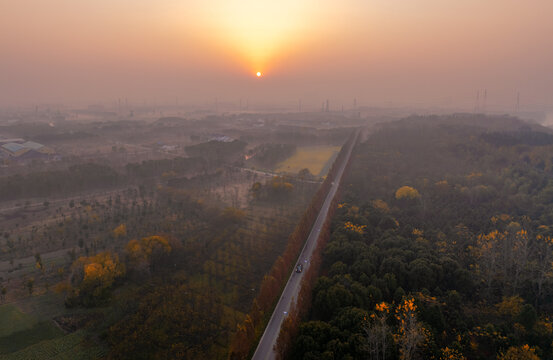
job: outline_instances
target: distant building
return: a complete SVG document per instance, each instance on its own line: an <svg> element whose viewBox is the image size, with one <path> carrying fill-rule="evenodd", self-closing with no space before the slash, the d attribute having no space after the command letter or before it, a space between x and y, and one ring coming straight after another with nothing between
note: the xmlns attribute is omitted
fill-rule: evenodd
<svg viewBox="0 0 553 360"><path fill-rule="evenodd" d="M30 149L37 150L38 150L44 147L42 144L31 141L28 141L22 144L22 145Z"/></svg>
<svg viewBox="0 0 553 360"><path fill-rule="evenodd" d="M47 159L52 155L56 154L55 150L36 142L28 141L23 140L25 139L8 139L11 140L16 140L19 142L5 142L5 140L0 140L0 148L3 154L5 154L9 157L16 158L17 160L40 159Z"/></svg>
<svg viewBox="0 0 553 360"><path fill-rule="evenodd" d="M1 148L5 152L9 155L14 157L18 157L24 154L29 151L30 151L30 148L28 148L22 145L22 144L10 142L10 143L3 144Z"/></svg>
<svg viewBox="0 0 553 360"><path fill-rule="evenodd" d="M43 160L47 160L51 158L52 157L48 154L33 150L29 150L15 159L20 162L24 162L37 159Z"/></svg>
<svg viewBox="0 0 553 360"><path fill-rule="evenodd" d="M175 145L162 145L161 148L161 150L168 152L171 151L175 151L177 148L177 146Z"/></svg>
<svg viewBox="0 0 553 360"><path fill-rule="evenodd" d="M233 142L235 139L226 135L214 135L208 140L210 141L227 142Z"/></svg>
<svg viewBox="0 0 553 360"><path fill-rule="evenodd" d="M56 154L54 150L39 143L37 143L32 141L28 141L22 144L22 145L30 149L43 154L51 155Z"/></svg>

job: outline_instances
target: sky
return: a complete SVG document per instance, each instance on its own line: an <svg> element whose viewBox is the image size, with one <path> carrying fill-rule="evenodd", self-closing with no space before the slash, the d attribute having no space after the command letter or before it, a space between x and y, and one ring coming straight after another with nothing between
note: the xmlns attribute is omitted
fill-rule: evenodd
<svg viewBox="0 0 553 360"><path fill-rule="evenodd" d="M216 98L223 103L247 99L252 103L294 104L301 98L305 108L318 106L328 98L332 107L351 106L354 98L363 105L408 105L470 108L475 106L477 93L486 91L488 107L513 109L519 92L522 107L553 107L553 1L549 0L244 0L0 0L0 105L44 103L79 103L110 102L124 97L130 101L187 104L212 102Z"/></svg>

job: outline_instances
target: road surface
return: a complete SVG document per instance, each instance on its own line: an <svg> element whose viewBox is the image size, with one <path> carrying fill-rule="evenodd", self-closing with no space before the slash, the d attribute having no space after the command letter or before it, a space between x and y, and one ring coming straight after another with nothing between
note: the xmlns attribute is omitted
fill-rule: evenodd
<svg viewBox="0 0 553 360"><path fill-rule="evenodd" d="M293 272L288 281L261 338L252 360L267 360L276 358L276 354L274 350L281 326L290 309L291 306L297 297L301 288L301 282L303 277L310 265L310 260L320 234L322 228L326 220L329 208L340 184L341 179L346 165L350 157L353 145L356 143L359 133L357 133L354 140L351 145L339 168L328 194L298 259L298 263L303 264L303 272L299 273Z"/></svg>

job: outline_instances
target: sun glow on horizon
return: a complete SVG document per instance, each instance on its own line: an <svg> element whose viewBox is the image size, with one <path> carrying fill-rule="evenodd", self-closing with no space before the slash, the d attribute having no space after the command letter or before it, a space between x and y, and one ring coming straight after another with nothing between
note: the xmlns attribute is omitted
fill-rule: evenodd
<svg viewBox="0 0 553 360"><path fill-rule="evenodd" d="M211 3L208 7L210 14L209 18L211 23L210 29L215 30L212 34L217 38L216 42L228 52L236 57L250 69L267 68L274 62L275 58L293 50L297 45L307 37L308 29L313 21L313 17L309 10L317 3L313 0L300 1L294 0L282 0L278 2L266 0L207 0ZM256 72L257 78L262 76L261 72Z"/></svg>

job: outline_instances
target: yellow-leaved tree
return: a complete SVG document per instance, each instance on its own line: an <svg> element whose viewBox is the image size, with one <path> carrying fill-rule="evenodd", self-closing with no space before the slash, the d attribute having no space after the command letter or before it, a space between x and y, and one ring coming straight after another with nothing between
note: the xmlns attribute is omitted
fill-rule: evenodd
<svg viewBox="0 0 553 360"><path fill-rule="evenodd" d="M395 312L395 316L398 323L399 324L397 333L393 334L393 338L399 348L400 358L402 360L409 360L414 358L417 352L428 339L429 337L429 333L418 320L416 315L417 307L414 302L414 298L410 297L403 299L402 303L398 304Z"/></svg>
<svg viewBox="0 0 553 360"><path fill-rule="evenodd" d="M142 271L146 269L150 269L166 255L172 252L172 247L166 237L155 235L153 236L145 237L139 240L134 239L129 242L126 247L126 254L127 252L130 267L135 270Z"/></svg>
<svg viewBox="0 0 553 360"><path fill-rule="evenodd" d="M505 353L500 353L497 360L540 360L539 356L536 354L535 349L527 344L520 346L513 346L509 347Z"/></svg>
<svg viewBox="0 0 553 360"><path fill-rule="evenodd" d="M113 231L113 234L115 238L119 238L124 237L127 235L127 231L126 224L120 224L120 225L116 227Z"/></svg>
<svg viewBox="0 0 553 360"><path fill-rule="evenodd" d="M420 198L420 194L415 188L408 186L403 186L396 190L395 197L398 200L402 199L413 200Z"/></svg>
<svg viewBox="0 0 553 360"><path fill-rule="evenodd" d="M87 307L98 305L106 301L109 297L111 289L117 280L121 278L125 275L125 266L120 262L117 254L107 251L88 257L81 257L74 262L72 266L72 273L70 279L72 288L66 300L66 304L69 306L75 305L79 303Z"/></svg>

